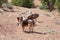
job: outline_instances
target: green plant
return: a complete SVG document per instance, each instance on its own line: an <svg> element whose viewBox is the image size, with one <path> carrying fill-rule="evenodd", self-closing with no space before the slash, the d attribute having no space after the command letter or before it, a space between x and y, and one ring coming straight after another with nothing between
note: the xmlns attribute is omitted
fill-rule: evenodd
<svg viewBox="0 0 60 40"><path fill-rule="evenodd" d="M33 7L33 0L12 0L12 2L11 3L16 6L20 6L29 8Z"/></svg>
<svg viewBox="0 0 60 40"><path fill-rule="evenodd" d="M43 5L47 5L49 10L51 11L54 10L54 7L56 0L41 0L41 2Z"/></svg>
<svg viewBox="0 0 60 40"><path fill-rule="evenodd" d="M59 10L60 13L60 0L56 0L57 9Z"/></svg>
<svg viewBox="0 0 60 40"><path fill-rule="evenodd" d="M7 0L0 0L0 6L1 8L2 4L8 2Z"/></svg>
<svg viewBox="0 0 60 40"><path fill-rule="evenodd" d="M49 9L48 8L48 6L43 4L44 5L40 5L40 9L43 10Z"/></svg>

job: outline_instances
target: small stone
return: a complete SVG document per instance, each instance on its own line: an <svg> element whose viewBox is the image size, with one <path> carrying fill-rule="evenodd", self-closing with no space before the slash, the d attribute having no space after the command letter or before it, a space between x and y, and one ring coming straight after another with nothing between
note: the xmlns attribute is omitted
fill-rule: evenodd
<svg viewBox="0 0 60 40"><path fill-rule="evenodd" d="M56 20L58 21L55 21L56 24L60 25L60 21Z"/></svg>
<svg viewBox="0 0 60 40"><path fill-rule="evenodd" d="M4 11L8 12L12 12L14 11L7 8L3 8Z"/></svg>
<svg viewBox="0 0 60 40"><path fill-rule="evenodd" d="M60 15L60 14L58 15L59 17Z"/></svg>
<svg viewBox="0 0 60 40"><path fill-rule="evenodd" d="M3 14L3 10L1 9L0 8L0 13Z"/></svg>
<svg viewBox="0 0 60 40"><path fill-rule="evenodd" d="M2 9L7 12L14 12L13 7L8 3L7 5L6 3L2 5Z"/></svg>
<svg viewBox="0 0 60 40"><path fill-rule="evenodd" d="M48 14L44 14L49 17L51 16Z"/></svg>

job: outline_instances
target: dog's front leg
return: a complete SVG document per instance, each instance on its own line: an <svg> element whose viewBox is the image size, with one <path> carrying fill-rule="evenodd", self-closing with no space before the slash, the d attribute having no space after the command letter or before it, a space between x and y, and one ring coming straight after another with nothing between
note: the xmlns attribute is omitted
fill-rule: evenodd
<svg viewBox="0 0 60 40"><path fill-rule="evenodd" d="M24 26L22 24L22 29L24 33Z"/></svg>

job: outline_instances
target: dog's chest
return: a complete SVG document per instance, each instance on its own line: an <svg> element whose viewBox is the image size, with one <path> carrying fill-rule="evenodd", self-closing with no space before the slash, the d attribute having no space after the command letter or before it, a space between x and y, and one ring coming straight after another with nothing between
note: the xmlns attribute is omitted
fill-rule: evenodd
<svg viewBox="0 0 60 40"><path fill-rule="evenodd" d="M28 25L28 20L24 20L22 24L26 26Z"/></svg>

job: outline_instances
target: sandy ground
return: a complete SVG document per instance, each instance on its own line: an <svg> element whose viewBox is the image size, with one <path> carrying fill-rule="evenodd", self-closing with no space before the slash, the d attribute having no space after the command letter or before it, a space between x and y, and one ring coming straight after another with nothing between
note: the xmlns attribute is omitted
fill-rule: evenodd
<svg viewBox="0 0 60 40"><path fill-rule="evenodd" d="M3 14L0 13L0 40L60 40L60 17L59 13L55 10L51 12L50 12L46 10L47 11L43 10L42 10L35 8L30 9L21 7L14 7L15 12L3 12ZM22 29L20 25L18 27L17 22L16 18L19 16L18 12L19 10L24 11L24 12L30 10L34 13L38 13L39 15L40 16L36 19L41 22L42 20L42 23L38 23L38 26L35 26L34 31L33 33L26 33L22 32ZM26 14L25 14L26 16L28 15ZM37 5L38 5L38 4L37 3ZM27 30L28 30L28 29L27 28Z"/></svg>

